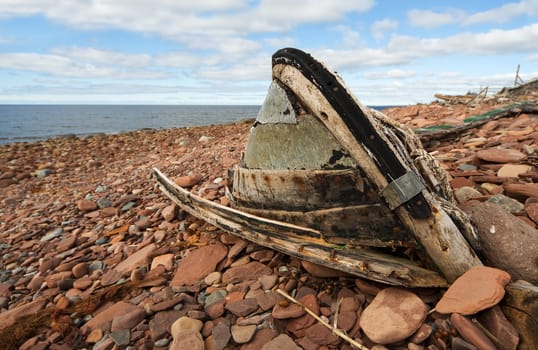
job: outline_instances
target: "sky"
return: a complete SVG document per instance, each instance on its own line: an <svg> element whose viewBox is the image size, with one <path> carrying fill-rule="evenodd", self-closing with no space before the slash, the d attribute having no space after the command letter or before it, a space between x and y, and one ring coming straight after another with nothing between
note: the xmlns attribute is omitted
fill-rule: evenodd
<svg viewBox="0 0 538 350"><path fill-rule="evenodd" d="M340 75L359 100L368 105L399 105L431 102L435 93L463 94L487 87L491 94L504 86L513 86L517 67L524 82L538 77L538 0L504 1L475 1L275 0L0 0L0 104L168 104L257 105L262 104L271 80L271 55L280 48L295 47L310 53Z"/></svg>

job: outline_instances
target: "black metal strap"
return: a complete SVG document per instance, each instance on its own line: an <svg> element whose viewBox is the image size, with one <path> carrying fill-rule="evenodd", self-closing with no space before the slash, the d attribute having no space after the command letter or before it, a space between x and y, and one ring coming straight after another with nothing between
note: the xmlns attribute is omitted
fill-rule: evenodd
<svg viewBox="0 0 538 350"><path fill-rule="evenodd" d="M374 161L382 173L387 177L390 182L403 176L407 173L406 169L388 145L380 136L363 111L340 83L336 77L310 55L300 50L293 48L286 48L278 51L272 57L273 66L279 64L290 65L297 69L313 84L318 88L347 126L357 141L365 146L372 155ZM414 218L426 218L431 216L431 209L421 192L403 204Z"/></svg>

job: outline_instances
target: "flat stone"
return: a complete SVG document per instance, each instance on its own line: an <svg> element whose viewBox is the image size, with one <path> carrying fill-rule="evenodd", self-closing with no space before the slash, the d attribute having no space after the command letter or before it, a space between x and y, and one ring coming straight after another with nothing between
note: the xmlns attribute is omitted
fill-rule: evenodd
<svg viewBox="0 0 538 350"><path fill-rule="evenodd" d="M175 219L178 212L178 207L176 204L172 204L162 209L161 216L168 222L170 222L174 220Z"/></svg>
<svg viewBox="0 0 538 350"><path fill-rule="evenodd" d="M204 309L208 317L212 319L216 319L222 316L225 312L225 302L224 298L223 298L218 301L216 301L205 307Z"/></svg>
<svg viewBox="0 0 538 350"><path fill-rule="evenodd" d="M192 174L194 175L190 175L180 176L173 179L176 184L182 187L187 188L191 187L199 183L202 178L201 175L197 174Z"/></svg>
<svg viewBox="0 0 538 350"><path fill-rule="evenodd" d="M96 328L90 332L86 338L86 342L92 344L96 343L102 339L104 334L103 330L99 329L101 328Z"/></svg>
<svg viewBox="0 0 538 350"><path fill-rule="evenodd" d="M199 320L184 316L177 319L171 326L171 334L174 339L180 336L184 332L189 331L193 331L200 332L203 326L203 322Z"/></svg>
<svg viewBox="0 0 538 350"><path fill-rule="evenodd" d="M310 261L302 260L301 264L304 269L313 276L316 277L326 278L337 277L347 276L347 274L343 272L320 265L309 262Z"/></svg>
<svg viewBox="0 0 538 350"><path fill-rule="evenodd" d="M354 311L340 311L338 315L337 325L339 329L341 329L347 331L351 330L351 328L355 325L357 318L356 312Z"/></svg>
<svg viewBox="0 0 538 350"><path fill-rule="evenodd" d="M512 177L517 178L520 174L528 172L532 170L532 167L528 165L520 164L504 164L497 172L497 176L500 177Z"/></svg>
<svg viewBox="0 0 538 350"><path fill-rule="evenodd" d="M260 277L259 277L258 281L259 281L263 290L269 290L273 288L276 284L278 280L278 276L275 274L271 274L269 275L264 275Z"/></svg>
<svg viewBox="0 0 538 350"><path fill-rule="evenodd" d="M231 338L231 334L230 327L224 322L222 322L213 327L211 334L212 334L215 345L215 350L222 350L229 342Z"/></svg>
<svg viewBox="0 0 538 350"><path fill-rule="evenodd" d="M86 276L78 279L73 282L73 287L80 290L85 290L91 286L92 286L94 281L88 276Z"/></svg>
<svg viewBox="0 0 538 350"><path fill-rule="evenodd" d="M256 261L253 261L246 264L230 268L223 273L222 279L222 283L226 284L242 282L248 280L256 280L260 277L272 273L272 270L267 266Z"/></svg>
<svg viewBox="0 0 538 350"><path fill-rule="evenodd" d="M151 264L151 269L153 269L159 265L163 265L166 270L167 271L168 271L172 270L173 266L174 258L175 254L165 254L154 257Z"/></svg>
<svg viewBox="0 0 538 350"><path fill-rule="evenodd" d="M458 203L464 203L471 199L481 197L482 195L481 193L472 187L467 186L463 186L454 190L454 195Z"/></svg>
<svg viewBox="0 0 538 350"><path fill-rule="evenodd" d="M321 345L335 345L340 342L340 338L334 334L331 330L319 323L315 323L310 327L306 330L305 335L309 340L316 344Z"/></svg>
<svg viewBox="0 0 538 350"><path fill-rule="evenodd" d="M106 272L101 276L101 285L104 286L109 286L114 284L118 281L119 281L122 276L122 274L118 271L114 270L110 270Z"/></svg>
<svg viewBox="0 0 538 350"><path fill-rule="evenodd" d="M239 344L242 344L246 343L250 341L254 335L256 331L256 325L252 325L244 326L233 325L231 328L231 334L234 341L235 342Z"/></svg>
<svg viewBox="0 0 538 350"><path fill-rule="evenodd" d="M450 186L454 189L456 189L464 187L472 187L474 186L474 182L471 180L464 177L456 177L450 181Z"/></svg>
<svg viewBox="0 0 538 350"><path fill-rule="evenodd" d="M260 350L264 345L268 343L273 339L280 333L275 330L268 327L259 330L256 332L252 340L246 344L241 345L241 350ZM279 350L284 350L283 348Z"/></svg>
<svg viewBox="0 0 538 350"><path fill-rule="evenodd" d="M129 329L133 328L143 320L146 316L144 309L140 307L136 308L138 309L134 309L125 314L114 317L111 324L111 331L113 332L117 330L125 329Z"/></svg>
<svg viewBox="0 0 538 350"><path fill-rule="evenodd" d="M99 309L102 310L98 313L81 327L81 331L84 333L88 333L98 328L104 331L109 331L112 321L116 317L121 316L140 309L140 307L124 301L120 301L105 308Z"/></svg>
<svg viewBox="0 0 538 350"><path fill-rule="evenodd" d="M235 315L239 317L243 317L248 315L252 313L258 309L258 304L256 298L245 298L247 299L240 300L229 304L227 303L225 308L229 311Z"/></svg>
<svg viewBox="0 0 538 350"><path fill-rule="evenodd" d="M516 350L519 342L519 336L517 331L512 324L508 321L501 308L498 305L487 309L478 314L477 319L491 334L495 336L499 343L495 343L500 350Z"/></svg>
<svg viewBox="0 0 538 350"><path fill-rule="evenodd" d="M247 246L250 243L247 241L243 240L239 240L229 249L228 254L228 258L234 258L240 254Z"/></svg>
<svg viewBox="0 0 538 350"><path fill-rule="evenodd" d="M220 243L214 244L198 248L189 252L178 264L174 277L170 283L170 286L174 287L178 287L186 285L193 285L202 281L206 276L215 271L217 264L227 256L227 247Z"/></svg>
<svg viewBox="0 0 538 350"><path fill-rule="evenodd" d="M155 341L163 337L167 333L171 333L171 328L172 324L180 318L184 316L186 312L181 310L172 310L166 311L157 312L149 322L149 328L151 339Z"/></svg>
<svg viewBox="0 0 538 350"><path fill-rule="evenodd" d="M525 210L530 219L537 224L538 224L538 203L534 202L530 202L532 203L527 203L525 206Z"/></svg>
<svg viewBox="0 0 538 350"><path fill-rule="evenodd" d="M471 344L459 337L458 337L453 336L451 342L451 346L452 350L479 350L475 346Z"/></svg>
<svg viewBox="0 0 538 350"><path fill-rule="evenodd" d="M538 284L538 237L537 230L506 211L498 206L490 203L484 203L474 202L464 206L463 209L471 218L475 226L481 247L481 253L490 266L496 267L506 271L515 279L523 279L535 284Z"/></svg>
<svg viewBox="0 0 538 350"><path fill-rule="evenodd" d="M476 156L480 159L488 162L503 163L517 163L525 159L526 159L526 155L519 151L511 149L501 148L490 148L488 149L481 150L476 153Z"/></svg>
<svg viewBox="0 0 538 350"><path fill-rule="evenodd" d="M152 243L139 250L118 264L114 269L122 274L126 274L139 267L142 266L148 265L148 260L152 253L156 248L156 244Z"/></svg>
<svg viewBox="0 0 538 350"><path fill-rule="evenodd" d="M130 341L131 334L129 329L119 329L121 330L114 331L109 334L110 338L113 340L116 345L121 346L128 345Z"/></svg>
<svg viewBox="0 0 538 350"><path fill-rule="evenodd" d="M386 288L379 292L369 305L365 309L362 314L360 320L360 325L364 332L373 342L381 344L388 344L400 341L410 336L417 331L427 315L428 308L418 296L411 292L400 288Z"/></svg>
<svg viewBox="0 0 538 350"><path fill-rule="evenodd" d="M301 350L301 349L288 335L284 334L281 334L274 338L262 347L261 350Z"/></svg>
<svg viewBox="0 0 538 350"><path fill-rule="evenodd" d="M263 311L269 310L270 309L274 307L277 302L279 298L279 296L276 292L268 290L261 293L256 294L256 299L258 304Z"/></svg>
<svg viewBox="0 0 538 350"><path fill-rule="evenodd" d="M470 315L495 305L504 297L505 293L504 287L510 280L510 275L506 272L502 270L490 267L482 266L474 266L453 282L453 283L444 294L435 307L436 311L444 314L457 313L465 315Z"/></svg>
<svg viewBox="0 0 538 350"><path fill-rule="evenodd" d="M214 271L205 277L204 282L206 284L210 286L213 285L217 284L221 282L222 274L222 273L218 271Z"/></svg>
<svg viewBox="0 0 538 350"><path fill-rule="evenodd" d="M87 274L88 272L88 265L86 262L82 262L73 266L72 271L74 279L75 278L79 278Z"/></svg>
<svg viewBox="0 0 538 350"><path fill-rule="evenodd" d="M300 306L294 303L290 303L284 300L281 302L276 304L273 309L272 314L273 318L278 319L283 319L296 318L301 316L305 314L305 310Z"/></svg>
<svg viewBox="0 0 538 350"><path fill-rule="evenodd" d="M520 215L524 214L524 205L520 202L512 198L506 196L502 194L498 194L488 198L487 202L495 204L500 206L507 211L515 215Z"/></svg>
<svg viewBox="0 0 538 350"><path fill-rule="evenodd" d="M85 199L80 199L82 200L78 200L76 204L78 209L83 212L88 212L96 210L98 208L97 204L93 201Z"/></svg>
<svg viewBox="0 0 538 350"><path fill-rule="evenodd" d="M508 184L504 185L504 188L507 194L524 197L537 197L538 199L538 183L527 183L525 184Z"/></svg>
<svg viewBox="0 0 538 350"><path fill-rule="evenodd" d="M409 340L413 343L418 344L420 344L426 340L431 335L433 331L432 326L431 326L427 323L423 323L419 328L411 337Z"/></svg>
<svg viewBox="0 0 538 350"><path fill-rule="evenodd" d="M487 336L470 320L458 313L452 313L450 317L451 322L463 339L475 346L481 350L498 350L495 346Z"/></svg>
<svg viewBox="0 0 538 350"><path fill-rule="evenodd" d="M180 337L174 339L170 346L169 350L204 350L204 342L200 332L192 330L190 331L186 331L181 333Z"/></svg>
<svg viewBox="0 0 538 350"><path fill-rule="evenodd" d="M37 299L37 300L24 304L8 310L1 313L0 322L0 331L5 329L11 326L21 319L27 316L32 315L38 314L45 306L47 301L44 299Z"/></svg>

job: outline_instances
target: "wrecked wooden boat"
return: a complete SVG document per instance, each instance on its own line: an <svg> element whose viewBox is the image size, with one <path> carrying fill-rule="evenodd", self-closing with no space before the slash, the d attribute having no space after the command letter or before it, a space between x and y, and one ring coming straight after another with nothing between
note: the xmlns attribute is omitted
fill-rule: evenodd
<svg viewBox="0 0 538 350"><path fill-rule="evenodd" d="M413 132L382 114L363 106L351 93L340 78L308 54L291 47L276 51L272 59L272 81L265 100L251 129L241 163L229 170L227 194L232 207L205 200L174 183L157 169L152 170L162 191L184 210L223 230L253 242L299 258L380 282L409 287L445 287L472 266L481 264L473 249L477 249L475 233L466 216L455 206L445 173L436 162L423 148Z"/></svg>

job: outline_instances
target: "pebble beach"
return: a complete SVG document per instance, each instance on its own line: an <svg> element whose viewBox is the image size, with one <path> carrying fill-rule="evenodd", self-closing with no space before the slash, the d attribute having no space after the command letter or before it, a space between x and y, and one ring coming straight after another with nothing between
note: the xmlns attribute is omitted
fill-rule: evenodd
<svg viewBox="0 0 538 350"><path fill-rule="evenodd" d="M450 175L450 183L460 207L471 217L480 235L490 232L480 254L487 267L470 271L448 289L439 288L412 290L384 285L299 260L230 235L186 213L160 192L150 170L154 167L203 198L226 205L227 169L240 161L252 120L214 126L135 131L121 134L58 138L32 143L14 143L0 146L0 342L7 349L267 349L354 349L353 345L333 333L298 305L284 298L277 289L294 296L300 303L368 349L503 349L532 348L533 340L502 305L509 284L538 285L538 114L521 112L483 123L451 139L429 140L423 144ZM384 113L414 130L438 125L463 126L467 117L480 115L514 102L497 98L474 103L442 102L387 109ZM536 94L518 99L536 101Z"/></svg>

